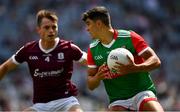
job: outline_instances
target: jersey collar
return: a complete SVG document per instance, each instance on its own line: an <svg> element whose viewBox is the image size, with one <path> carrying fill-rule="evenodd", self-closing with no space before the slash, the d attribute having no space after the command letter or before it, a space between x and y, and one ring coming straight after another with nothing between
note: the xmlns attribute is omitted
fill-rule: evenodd
<svg viewBox="0 0 180 112"><path fill-rule="evenodd" d="M114 43L117 38L118 34L118 33L114 28L113 31L114 29L113 40L108 44L101 44L105 47L110 48Z"/></svg>
<svg viewBox="0 0 180 112"><path fill-rule="evenodd" d="M59 41L60 40L58 36L56 39L55 37L55 44L52 48L47 50L45 48L44 50L41 44L41 43L42 40L40 38L39 42L39 47L41 50L42 51L45 53L48 53L54 50L59 42Z"/></svg>

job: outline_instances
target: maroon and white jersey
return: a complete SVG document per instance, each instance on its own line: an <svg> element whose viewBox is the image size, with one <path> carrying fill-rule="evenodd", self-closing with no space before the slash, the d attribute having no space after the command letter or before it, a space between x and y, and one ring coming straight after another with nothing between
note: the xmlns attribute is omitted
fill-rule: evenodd
<svg viewBox="0 0 180 112"><path fill-rule="evenodd" d="M31 75L33 80L34 94L33 102L36 103L43 103L61 98L72 96L76 96L77 94L77 90L76 86L72 84L71 79L72 74L73 70L73 61L80 61L83 57L83 52L75 45L68 41L62 40L58 38L56 38L56 42L55 46L51 49L47 50L44 50L41 46L40 41L33 41L29 43L28 43L24 46L18 51L12 57L14 63L19 64L23 62L27 62L30 72Z"/></svg>

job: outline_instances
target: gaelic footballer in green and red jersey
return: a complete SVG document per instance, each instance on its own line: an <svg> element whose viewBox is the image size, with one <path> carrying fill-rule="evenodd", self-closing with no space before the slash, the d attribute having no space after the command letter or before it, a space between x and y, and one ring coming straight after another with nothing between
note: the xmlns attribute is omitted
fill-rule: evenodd
<svg viewBox="0 0 180 112"><path fill-rule="evenodd" d="M99 67L100 66L107 62L107 58L110 51L116 48L118 48L123 47L127 49L133 54L135 63L138 64L142 63L144 61L142 57L139 56L150 47L148 45L142 37L133 31L121 30L114 30L114 38L110 44L106 45L102 44L99 40L93 40L88 49L87 60L88 58L88 67L93 68ZM124 99L129 98L135 95L141 91L148 90L152 90L155 94L155 87L153 83L149 73L147 72L140 72L123 75L114 73L113 73L109 71L106 74L106 79L103 80L105 87L105 88L110 99L110 102L112 102L119 99ZM107 65L106 67L105 65L105 69L108 69Z"/></svg>

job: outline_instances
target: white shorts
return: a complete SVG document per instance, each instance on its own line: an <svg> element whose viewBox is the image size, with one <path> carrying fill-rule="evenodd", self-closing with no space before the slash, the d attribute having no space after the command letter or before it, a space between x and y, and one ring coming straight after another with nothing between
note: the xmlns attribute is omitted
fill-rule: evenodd
<svg viewBox="0 0 180 112"><path fill-rule="evenodd" d="M38 112L46 111L49 112L63 111L67 111L68 110L74 105L80 105L77 99L73 96L70 97L66 98L64 98L60 99L51 101L46 103L36 103L31 107L29 108L33 108L32 109L37 111Z"/></svg>
<svg viewBox="0 0 180 112"><path fill-rule="evenodd" d="M113 106L118 106L118 105L128 109L131 110L138 110L142 107L140 106L147 101L152 100L157 100L156 96L155 95L152 91L144 91L142 92L141 92L137 94L133 97L126 100L119 100L112 102L109 106L109 108Z"/></svg>

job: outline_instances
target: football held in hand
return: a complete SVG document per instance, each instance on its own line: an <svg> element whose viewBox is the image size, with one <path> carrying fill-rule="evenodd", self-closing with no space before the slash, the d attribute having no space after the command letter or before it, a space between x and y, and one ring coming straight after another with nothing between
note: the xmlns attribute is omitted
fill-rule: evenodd
<svg viewBox="0 0 180 112"><path fill-rule="evenodd" d="M129 64L130 61L128 57L126 56L129 56L133 62L134 60L134 58L131 52L128 50L124 48L117 48L113 50L109 53L107 60L107 64L110 70L113 71L113 67L117 64L115 63L118 62L125 65Z"/></svg>

